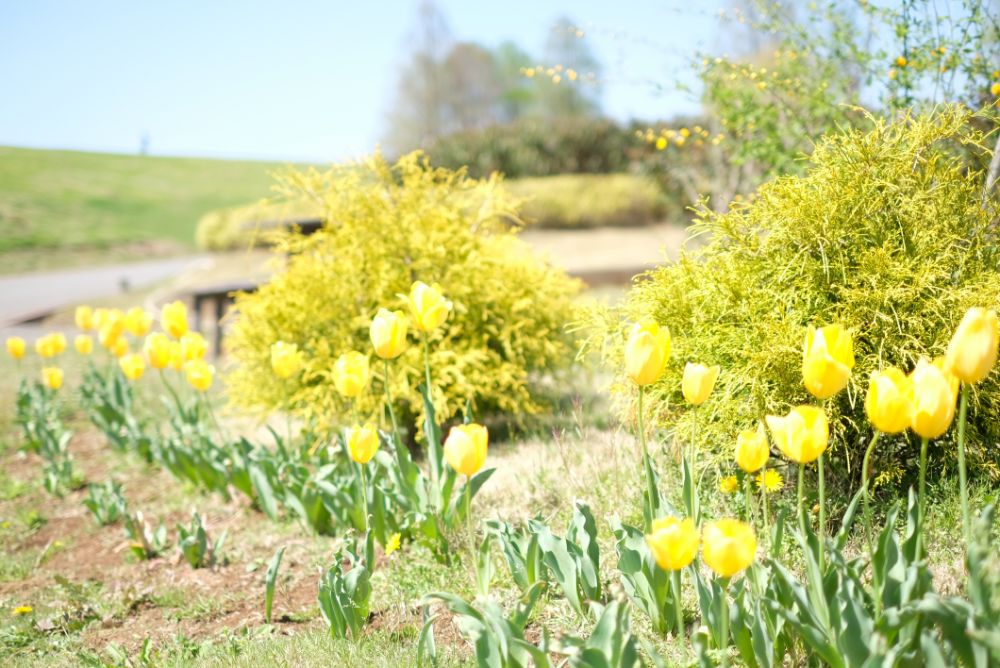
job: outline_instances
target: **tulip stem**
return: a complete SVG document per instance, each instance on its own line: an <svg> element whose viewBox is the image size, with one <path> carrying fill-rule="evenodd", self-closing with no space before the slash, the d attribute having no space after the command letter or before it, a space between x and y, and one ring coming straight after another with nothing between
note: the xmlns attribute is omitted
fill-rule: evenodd
<svg viewBox="0 0 1000 668"><path fill-rule="evenodd" d="M430 469L433 486L436 491L436 495L440 495L439 484L439 474L440 458L434 443L434 439L429 432L432 427L428 419L426 436L428 447L428 455L430 462ZM425 382L426 394L428 402L432 404L433 400L432 394L430 357L428 336L426 332L422 336L424 357L425 375Z"/></svg>
<svg viewBox="0 0 1000 668"><path fill-rule="evenodd" d="M862 496L866 527L865 528L867 542L869 550L869 556L874 555L873 538L873 522L870 501L869 482L870 460L876 446L879 440L881 432L876 429L864 455L862 465ZM873 570L873 574L875 578L876 590L880 590L877 573ZM880 602L877 597L876 606Z"/></svg>
<svg viewBox="0 0 1000 668"><path fill-rule="evenodd" d="M390 388L390 367L388 359L384 359L385 373L384 389L386 397L386 401L394 435L397 440L397 447L400 440L397 423L394 411L392 398Z"/></svg>
<svg viewBox="0 0 1000 668"><path fill-rule="evenodd" d="M770 541L769 519L767 497L768 491L766 485L766 465L759 471L760 480L759 484L761 492L761 504L763 524L765 534Z"/></svg>
<svg viewBox="0 0 1000 668"><path fill-rule="evenodd" d="M800 463L798 469L797 502L797 511L801 533L805 538L806 518L804 510L804 472L805 468L804 464Z"/></svg>
<svg viewBox="0 0 1000 668"><path fill-rule="evenodd" d="M211 420L221 440L220 446L225 445L228 439L217 419L215 412L210 401L205 393L201 392L199 394L206 407Z"/></svg>
<svg viewBox="0 0 1000 668"><path fill-rule="evenodd" d="M920 560L922 549L922 537L925 520L925 512L926 464L929 439L925 437L921 439L920 458L920 463L918 485L918 529L916 535L916 540L915 559Z"/></svg>
<svg viewBox="0 0 1000 668"><path fill-rule="evenodd" d="M369 518L368 486L367 481L366 464L359 464L360 470L361 494L362 494L363 502L364 517L362 525L362 531L364 535L368 532ZM368 565L370 569L373 566Z"/></svg>
<svg viewBox="0 0 1000 668"><path fill-rule="evenodd" d="M966 545L971 545L971 523L970 519L965 456L965 435L968 405L968 385L963 383L961 389L961 395L959 411L958 434L957 438L958 442L958 459L960 498L963 522L963 529Z"/></svg>
<svg viewBox="0 0 1000 668"><path fill-rule="evenodd" d="M672 570L671 575L675 612L676 634L677 639L683 643L684 633L684 624L681 591L681 574L680 570Z"/></svg>
<svg viewBox="0 0 1000 668"><path fill-rule="evenodd" d="M727 599L729 580L728 578L720 578L721 582L720 613L720 641L720 661L719 665L723 668L727 668L729 664L728 648L729 646L729 608Z"/></svg>
<svg viewBox="0 0 1000 668"><path fill-rule="evenodd" d="M745 504L746 522L753 524L752 515L752 486L751 475L748 473L744 473L744 490Z"/></svg>
<svg viewBox="0 0 1000 668"><path fill-rule="evenodd" d="M468 545L470 556L470 562L473 563L473 573L475 576L475 539L471 511L471 476L466 476L466 482L464 491L464 495L465 516Z"/></svg>
<svg viewBox="0 0 1000 668"><path fill-rule="evenodd" d="M647 448L644 418L644 386L639 385L637 418L639 437L642 450L642 467L646 482L646 506L644 514L645 532L652 531L652 522L659 507L655 500L657 492L653 478L652 467Z"/></svg>
<svg viewBox="0 0 1000 668"><path fill-rule="evenodd" d="M172 397L174 401L175 405L180 412L182 408L181 402L177 393L171 384L168 382L162 369L158 370L160 379Z"/></svg>
<svg viewBox="0 0 1000 668"><path fill-rule="evenodd" d="M819 551L818 560L821 574L824 570L825 550L826 518L825 505L825 484L824 461L824 454L820 454L817 461L818 485L818 496L819 510L818 525Z"/></svg>

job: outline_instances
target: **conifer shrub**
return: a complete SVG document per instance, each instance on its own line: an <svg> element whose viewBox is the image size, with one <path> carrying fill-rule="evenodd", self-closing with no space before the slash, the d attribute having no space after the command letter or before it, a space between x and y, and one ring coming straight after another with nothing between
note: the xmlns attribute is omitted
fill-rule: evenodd
<svg viewBox="0 0 1000 668"><path fill-rule="evenodd" d="M737 431L750 428L767 413L782 414L792 405L815 402L801 383L802 346L808 327L843 322L854 335L857 362L849 387L826 404L831 418L832 467L845 487L859 478L862 456L872 433L862 407L871 370L895 364L908 372L920 356L942 356L953 330L969 306L1000 307L1000 255L996 203L983 200L984 171L990 157L986 137L975 127L973 115L960 107L946 107L933 114L902 117L893 122L872 118L870 130L850 130L821 139L801 176L780 177L762 186L753 198L722 215L702 208L692 231L704 243L638 278L618 310L602 311L591 347L604 346L609 361L619 370L625 326L647 314L671 329L675 340L668 372L650 391L652 410L661 425L675 425L678 438L687 439L696 426L700 451L731 463ZM1000 373L995 372L974 389L970 411L971 460L983 474L998 477L996 442L1000 440ZM874 468L879 484L907 483L917 466L920 439L906 434L881 439ZM688 361L722 365L722 372L711 398L694 413L684 403L680 390L683 366ZM931 446L933 462L954 472L954 431ZM622 418L634 419L635 387L622 375L616 385Z"/></svg>
<svg viewBox="0 0 1000 668"><path fill-rule="evenodd" d="M390 164L378 155L356 165L336 166L326 172L290 170L279 176L278 193L291 201L309 200L320 205L325 223L321 230L307 237L292 231L276 234L275 254L285 266L255 292L238 295L226 346L233 362L227 381L233 404L260 413L285 409L327 428L353 420L354 405L338 395L330 378L336 358L354 349L371 356L372 383L356 407L362 416L377 418L384 398L385 366L372 352L368 328L379 307L406 310L402 297L415 280L439 284L454 306L444 326L433 332L430 344L434 403L438 418L447 419L471 406L477 417L494 410L516 417L540 411L543 403L534 391L536 379L548 379L572 362L575 350L564 325L574 317L579 282L537 258L511 225L516 204L497 175L484 180L470 179L464 171L432 168L419 151ZM419 334L411 329L409 350L390 363L392 398L412 415L423 413L418 387L425 373ZM275 377L270 366L270 346L278 340L296 344L306 355L302 373L284 382Z"/></svg>

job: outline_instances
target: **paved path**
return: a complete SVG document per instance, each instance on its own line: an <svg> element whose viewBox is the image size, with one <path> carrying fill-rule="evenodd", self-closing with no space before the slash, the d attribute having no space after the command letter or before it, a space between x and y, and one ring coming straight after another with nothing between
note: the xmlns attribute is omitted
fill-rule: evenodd
<svg viewBox="0 0 1000 668"><path fill-rule="evenodd" d="M187 256L125 264L51 272L46 272L9 276L0 276L0 328L6 328L15 323L46 315L52 311L93 300L140 289L149 285L172 277L204 260L205 256Z"/></svg>

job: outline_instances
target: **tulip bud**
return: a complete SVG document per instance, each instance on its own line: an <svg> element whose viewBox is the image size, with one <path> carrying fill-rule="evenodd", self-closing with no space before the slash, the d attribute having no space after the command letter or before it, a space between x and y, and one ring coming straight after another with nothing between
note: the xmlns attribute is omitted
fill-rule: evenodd
<svg viewBox="0 0 1000 668"><path fill-rule="evenodd" d="M131 381L135 381L140 380L145 370L145 362L142 356L137 353L133 353L122 356L119 360L119 365L126 378Z"/></svg>
<svg viewBox="0 0 1000 668"><path fill-rule="evenodd" d="M77 352L82 355L90 355L93 350L93 339L91 336L84 334L78 334L74 340L74 346Z"/></svg>
<svg viewBox="0 0 1000 668"><path fill-rule="evenodd" d="M187 382L195 389L200 392L206 392L211 386L213 382L215 370L213 366L200 359L197 359L186 362L183 367Z"/></svg>
<svg viewBox="0 0 1000 668"><path fill-rule="evenodd" d="M166 333L175 339L179 339L188 331L187 314L187 310L185 304L178 300L163 306L161 312L161 325Z"/></svg>
<svg viewBox="0 0 1000 668"><path fill-rule="evenodd" d="M852 340L850 335L839 323L811 330L807 334L804 348L802 373L807 390L818 399L826 399L844 389L848 383L855 363Z"/></svg>
<svg viewBox="0 0 1000 668"><path fill-rule="evenodd" d="M630 378L640 386L652 384L662 376L670 356L671 339L669 329L651 320L644 320L633 325L626 343L624 353L625 369Z"/></svg>
<svg viewBox="0 0 1000 668"><path fill-rule="evenodd" d="M923 438L934 439L944 434L952 423L955 412L956 394L945 372L925 359L921 359L910 375L910 426L914 432Z"/></svg>
<svg viewBox="0 0 1000 668"><path fill-rule="evenodd" d="M369 381L369 362L367 357L358 351L351 351L340 356L336 361L333 368L333 376L334 384L338 392L345 397L351 398L359 396L365 389Z"/></svg>
<svg viewBox="0 0 1000 668"><path fill-rule="evenodd" d="M42 374L43 384L51 390L59 390L63 383L64 374L62 369L58 367L44 367L42 370Z"/></svg>
<svg viewBox="0 0 1000 668"><path fill-rule="evenodd" d="M369 462L374 456L379 446L379 442L378 433L376 427L370 423L367 423L362 427L355 426L347 430L346 439L348 450L353 461L363 465Z"/></svg>
<svg viewBox="0 0 1000 668"><path fill-rule="evenodd" d="M407 341L407 331L408 323L404 314L400 311L390 311L381 307L373 319L370 328L370 338L376 353L382 359L392 359L399 356L406 349Z"/></svg>
<svg viewBox="0 0 1000 668"><path fill-rule="evenodd" d="M443 324L452 308L452 303L443 296L439 285L429 286L421 281L417 281L412 284L409 295L404 297L407 301L415 328L424 332L431 332Z"/></svg>
<svg viewBox="0 0 1000 668"><path fill-rule="evenodd" d="M720 577L729 578L748 568L755 561L757 542L752 526L735 519L722 519L706 524L703 531L703 539L702 556L705 563Z"/></svg>
<svg viewBox="0 0 1000 668"><path fill-rule="evenodd" d="M971 308L962 319L949 344L945 358L947 367L964 383L974 384L984 380L997 361L1000 340L1000 328L996 311L979 308Z"/></svg>
<svg viewBox="0 0 1000 668"><path fill-rule="evenodd" d="M765 420L779 449L790 460L800 464L806 464L815 461L825 450L828 444L829 432L827 417L823 409L813 406L799 406L794 408L785 416L767 416Z"/></svg>
<svg viewBox="0 0 1000 668"><path fill-rule="evenodd" d="M138 338L145 336L152 327L153 319L152 315L140 307L133 307L126 312L123 321L124 328L132 335Z"/></svg>
<svg viewBox="0 0 1000 668"><path fill-rule="evenodd" d="M144 342L143 351L150 366L155 369L160 370L164 369L170 364L170 341L166 335L161 332L155 332L147 337Z"/></svg>
<svg viewBox="0 0 1000 668"><path fill-rule="evenodd" d="M743 430L738 434L735 455L736 462L741 469L748 473L754 473L765 466L770 456L768 437L762 425L759 425L757 430Z"/></svg>
<svg viewBox="0 0 1000 668"><path fill-rule="evenodd" d="M645 536L646 542L657 564L661 569L669 571L681 570L690 564L697 554L700 538L698 530L691 518L680 519L675 517L653 519L651 533Z"/></svg>
<svg viewBox="0 0 1000 668"><path fill-rule="evenodd" d="M444 457L448 464L458 473L470 477L482 468L486 460L488 445L488 432L486 427L475 423L453 426L444 444Z"/></svg>
<svg viewBox="0 0 1000 668"><path fill-rule="evenodd" d="M26 343L24 339L20 337L14 336L6 339L6 348L8 353L13 359L18 360L22 359L24 357L26 350Z"/></svg>
<svg viewBox="0 0 1000 668"><path fill-rule="evenodd" d="M283 341L278 341L273 343L270 349L270 360L272 369L277 376L282 379L286 379L296 374L301 368L303 361L303 357L296 344L290 344Z"/></svg>
<svg viewBox="0 0 1000 668"><path fill-rule="evenodd" d="M74 314L75 323L78 329L84 331L88 331L94 328L94 311L90 306L82 305L76 307Z"/></svg>
<svg viewBox="0 0 1000 668"><path fill-rule="evenodd" d="M865 409L869 420L877 430L889 434L895 434L903 431L910 426L911 408L909 403L911 394L910 379L898 368L889 368L885 370L872 373L865 402Z"/></svg>
<svg viewBox="0 0 1000 668"><path fill-rule="evenodd" d="M700 364L689 363L685 365L682 381L682 392L686 400L691 404L697 406L705 402L711 393L720 372L720 366L706 367Z"/></svg>

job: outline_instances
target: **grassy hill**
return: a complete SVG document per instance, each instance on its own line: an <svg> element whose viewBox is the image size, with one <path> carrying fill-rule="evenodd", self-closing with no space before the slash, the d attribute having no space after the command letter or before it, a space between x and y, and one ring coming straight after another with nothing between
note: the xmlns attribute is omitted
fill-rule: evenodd
<svg viewBox="0 0 1000 668"><path fill-rule="evenodd" d="M175 250L193 247L195 226L200 216L207 210L249 202L269 194L271 172L281 167L281 163L154 157L0 147L0 259L21 256L14 264L26 266L22 256L29 255L36 261L27 263L34 267L52 264L43 258L64 258L74 253L99 256L136 242L166 241L161 247Z"/></svg>

